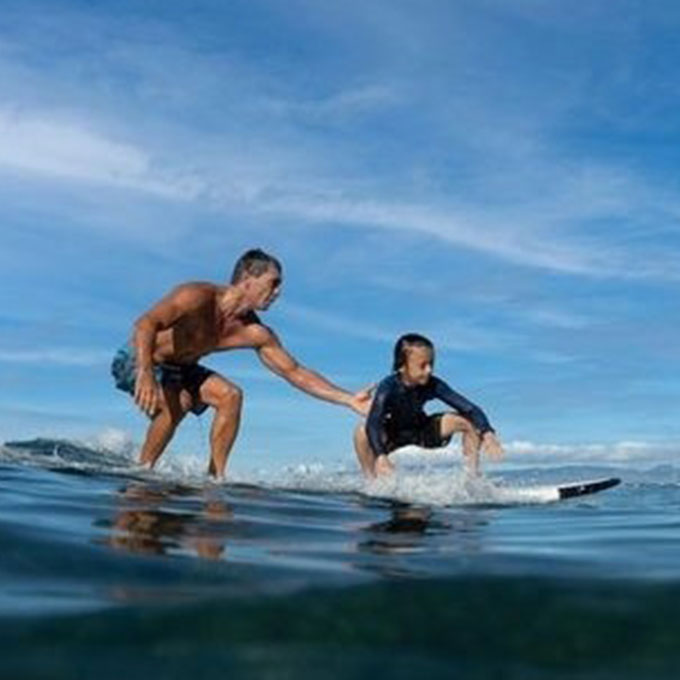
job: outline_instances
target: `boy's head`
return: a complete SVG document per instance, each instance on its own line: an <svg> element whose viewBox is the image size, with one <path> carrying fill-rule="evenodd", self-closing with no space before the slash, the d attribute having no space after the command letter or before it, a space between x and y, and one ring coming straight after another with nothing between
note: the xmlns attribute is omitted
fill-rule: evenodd
<svg viewBox="0 0 680 680"><path fill-rule="evenodd" d="M394 357L393 370L400 373L406 382L414 384L426 384L431 376L434 364L435 354L433 343L427 338L418 334L410 333L401 336L397 341L394 348Z"/></svg>

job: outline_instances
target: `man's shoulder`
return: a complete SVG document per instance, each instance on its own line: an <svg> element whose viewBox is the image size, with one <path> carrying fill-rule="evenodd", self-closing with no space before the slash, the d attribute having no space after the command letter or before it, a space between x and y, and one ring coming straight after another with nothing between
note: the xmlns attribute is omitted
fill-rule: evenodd
<svg viewBox="0 0 680 680"><path fill-rule="evenodd" d="M186 281L177 285L177 289L194 290L214 294L222 290L223 286L218 285L217 283L206 281Z"/></svg>
<svg viewBox="0 0 680 680"><path fill-rule="evenodd" d="M262 346L278 340L274 331L262 322L257 314L253 312L248 312L239 318L243 326L243 330L254 346Z"/></svg>
<svg viewBox="0 0 680 680"><path fill-rule="evenodd" d="M189 281L177 284L173 289L171 294L176 297L182 297L188 299L192 299L201 300L215 297L220 289L218 285L210 282L198 281Z"/></svg>

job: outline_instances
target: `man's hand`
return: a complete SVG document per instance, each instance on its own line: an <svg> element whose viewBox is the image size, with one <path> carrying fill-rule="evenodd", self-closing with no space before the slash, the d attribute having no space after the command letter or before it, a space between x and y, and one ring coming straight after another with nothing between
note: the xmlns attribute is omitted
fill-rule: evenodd
<svg viewBox="0 0 680 680"><path fill-rule="evenodd" d="M495 461L499 460L504 456L504 451L500 442L494 432L488 431L482 437L481 447L485 454Z"/></svg>
<svg viewBox="0 0 680 680"><path fill-rule="evenodd" d="M371 407L373 397L373 393L375 389L375 384L372 384L352 395L347 405L360 415L367 416Z"/></svg>
<svg viewBox="0 0 680 680"><path fill-rule="evenodd" d="M149 417L153 417L159 409L160 399L160 389L152 370L138 370L135 385L135 389L134 400L141 410L146 413Z"/></svg>

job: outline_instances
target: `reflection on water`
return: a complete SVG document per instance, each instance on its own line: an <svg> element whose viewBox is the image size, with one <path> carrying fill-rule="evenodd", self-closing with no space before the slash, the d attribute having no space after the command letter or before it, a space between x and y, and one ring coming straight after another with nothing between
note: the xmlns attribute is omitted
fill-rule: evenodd
<svg viewBox="0 0 680 680"><path fill-rule="evenodd" d="M383 576L413 576L429 570L429 564L433 557L448 555L464 557L482 553L484 549L484 539L490 520L489 511L471 508L459 511L436 512L427 507L409 507L400 506L392 508L389 519L367 525L360 530L365 538L357 543L357 552L364 555L372 555L380 559L356 565L362 568L378 572Z"/></svg>
<svg viewBox="0 0 680 680"><path fill-rule="evenodd" d="M224 557L227 528L233 516L232 508L221 498L215 496L215 490L205 489L201 498L196 492L175 486L162 486L136 482L128 485L118 492L118 505L113 522L100 522L98 526L105 526L111 530L106 542L116 549L137 553L159 555L185 553L212 560Z"/></svg>
<svg viewBox="0 0 680 680"><path fill-rule="evenodd" d="M361 541L358 545L359 551L367 551L379 554L393 554L415 552L422 550L425 543L424 537L432 525L432 511L427 508L399 508L393 509L389 520L368 525L363 531L372 535L367 540Z"/></svg>
<svg viewBox="0 0 680 680"><path fill-rule="evenodd" d="M327 499L272 492L263 495L242 487L190 489L179 485L135 480L116 492L113 518L95 523L106 530L104 542L116 550L139 554L162 556L191 556L206 559L304 569L349 570L388 577L416 576L437 570L442 558L449 564L483 553L493 513L488 509L441 510L423 506L396 505L370 509L373 522L342 521L343 516L352 515L365 506L364 499L340 513Z"/></svg>

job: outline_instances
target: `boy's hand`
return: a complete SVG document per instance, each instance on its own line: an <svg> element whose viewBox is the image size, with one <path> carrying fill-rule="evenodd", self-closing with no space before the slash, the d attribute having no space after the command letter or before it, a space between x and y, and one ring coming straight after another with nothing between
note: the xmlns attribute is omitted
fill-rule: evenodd
<svg viewBox="0 0 680 680"><path fill-rule="evenodd" d="M349 405L354 411L363 416L367 416L369 412L372 403L373 393L375 389L375 384L373 384L353 394L349 402Z"/></svg>
<svg viewBox="0 0 680 680"><path fill-rule="evenodd" d="M481 447L485 454L494 460L499 460L504 456L504 451L500 442L494 432L488 431L483 435L482 440Z"/></svg>

